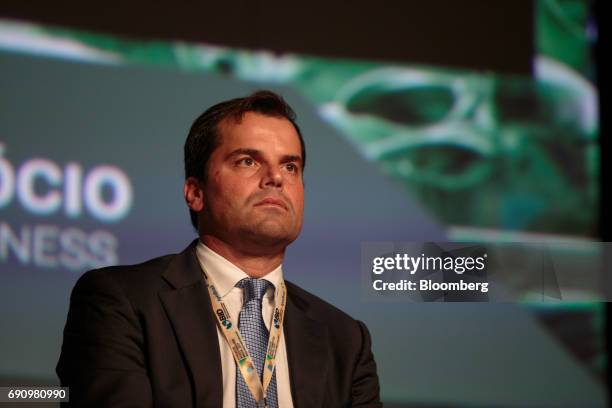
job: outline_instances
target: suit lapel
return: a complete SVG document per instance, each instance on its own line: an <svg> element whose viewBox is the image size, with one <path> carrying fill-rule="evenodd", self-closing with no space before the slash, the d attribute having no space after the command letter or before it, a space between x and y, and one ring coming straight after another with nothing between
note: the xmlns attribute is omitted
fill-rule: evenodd
<svg viewBox="0 0 612 408"><path fill-rule="evenodd" d="M308 305L304 300L292 294L290 286L288 284L288 299L285 314L284 331L290 375L291 390L293 403L295 408L319 407L324 406L324 394L326 381L328 356L326 347L327 341L327 329L320 323L310 318L307 313Z"/></svg>
<svg viewBox="0 0 612 408"><path fill-rule="evenodd" d="M207 289L202 280L201 271L195 252L196 240L184 251L173 259L162 276L173 286L173 290L160 292L161 301L175 331L178 341L191 372L197 407L221 407L223 395L222 382L222 373L217 331L209 296Z"/></svg>

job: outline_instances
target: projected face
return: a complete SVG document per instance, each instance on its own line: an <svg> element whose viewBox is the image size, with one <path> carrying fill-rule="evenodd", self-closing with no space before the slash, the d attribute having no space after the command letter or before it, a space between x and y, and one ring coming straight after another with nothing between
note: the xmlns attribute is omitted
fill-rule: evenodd
<svg viewBox="0 0 612 408"><path fill-rule="evenodd" d="M304 195L302 173L301 147L298 134L292 124L287 119L271 117L250 112L245 114L241 122L225 121L220 124L221 144L212 154L208 166L208 181L203 185L204 205L203 217L206 233L242 249L265 246L272 248L283 248L297 238L302 226Z"/></svg>

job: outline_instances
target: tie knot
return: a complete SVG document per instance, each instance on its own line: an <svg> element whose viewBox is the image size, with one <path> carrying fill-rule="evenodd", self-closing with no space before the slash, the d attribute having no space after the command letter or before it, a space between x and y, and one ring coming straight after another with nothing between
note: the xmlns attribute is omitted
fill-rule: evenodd
<svg viewBox="0 0 612 408"><path fill-rule="evenodd" d="M261 301L266 292L269 287L273 287L272 283L264 279L246 278L238 282L236 286L243 289L244 293L244 304L252 300L256 300Z"/></svg>

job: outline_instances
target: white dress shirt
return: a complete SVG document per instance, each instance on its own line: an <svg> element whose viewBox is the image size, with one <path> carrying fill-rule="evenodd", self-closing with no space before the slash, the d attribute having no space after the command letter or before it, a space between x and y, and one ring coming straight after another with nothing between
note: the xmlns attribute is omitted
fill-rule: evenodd
<svg viewBox="0 0 612 408"><path fill-rule="evenodd" d="M212 281L230 313L232 321L237 324L239 315L243 302L243 290L234 286L242 279L249 277L246 273L226 259L212 250L200 241L197 246L196 253L200 264ZM223 408L235 408L236 366L234 358L227 342L217 324L217 332L221 358L223 387ZM276 371L278 406L284 408L293 408L290 388L289 371L284 334L282 332L276 358ZM274 307L274 290L269 287L262 302L262 315L266 326L269 331ZM282 265L278 267L263 277L277 287L283 278Z"/></svg>

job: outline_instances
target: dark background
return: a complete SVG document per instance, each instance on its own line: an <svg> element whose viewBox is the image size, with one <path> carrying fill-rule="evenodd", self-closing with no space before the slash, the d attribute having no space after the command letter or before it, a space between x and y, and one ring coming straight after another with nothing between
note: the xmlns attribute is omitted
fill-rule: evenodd
<svg viewBox="0 0 612 408"><path fill-rule="evenodd" d="M182 40L229 46L336 57L432 64L453 67L488 69L503 73L528 73L531 69L533 20L533 1L441 0L415 1L387 1L383 3L361 0L291 2L276 0L244 0L228 2L193 1L146 1L112 2L94 1L24 2L8 0L0 4L0 15L37 22L119 34L148 39Z"/></svg>

